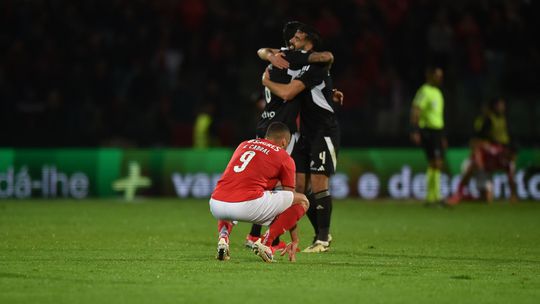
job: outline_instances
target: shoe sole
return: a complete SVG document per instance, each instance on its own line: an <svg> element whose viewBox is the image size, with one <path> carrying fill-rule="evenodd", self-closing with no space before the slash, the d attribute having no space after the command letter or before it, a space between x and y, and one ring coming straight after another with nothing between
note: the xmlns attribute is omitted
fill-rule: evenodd
<svg viewBox="0 0 540 304"><path fill-rule="evenodd" d="M253 249L256 255L260 257L264 262L268 263L272 263L273 261L273 256L269 255L262 247L259 247L259 244L255 243Z"/></svg>
<svg viewBox="0 0 540 304"><path fill-rule="evenodd" d="M303 250L302 252L307 253L320 253L327 252L329 251L329 247L319 246L317 247L311 248L309 247Z"/></svg>
<svg viewBox="0 0 540 304"><path fill-rule="evenodd" d="M330 251L326 248L327 249L315 250L310 250L306 249L303 251L301 252L306 253L322 253Z"/></svg>
<svg viewBox="0 0 540 304"><path fill-rule="evenodd" d="M228 252L228 246L224 240L223 243L221 238L219 244L218 242L217 255L217 259L222 261L229 260L230 258Z"/></svg>

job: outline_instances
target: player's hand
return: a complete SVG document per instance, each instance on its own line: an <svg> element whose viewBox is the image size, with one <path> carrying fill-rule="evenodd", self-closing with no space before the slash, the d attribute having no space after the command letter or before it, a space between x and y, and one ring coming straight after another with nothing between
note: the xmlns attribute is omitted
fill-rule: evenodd
<svg viewBox="0 0 540 304"><path fill-rule="evenodd" d="M286 245L285 250L284 248L280 254L281 256L285 256L283 255L288 254L289 261L294 262L296 261L296 253L298 249L298 242L292 241L294 242L291 242Z"/></svg>
<svg viewBox="0 0 540 304"><path fill-rule="evenodd" d="M265 81L268 81L270 77L269 74L269 70L270 69L266 68L262 76L262 84L265 85L266 85Z"/></svg>
<svg viewBox="0 0 540 304"><path fill-rule="evenodd" d="M332 91L333 95L332 97L334 102L336 103L340 103L338 104L343 105L344 96L343 92L340 91L336 89L333 89Z"/></svg>
<svg viewBox="0 0 540 304"><path fill-rule="evenodd" d="M289 67L289 62L284 58L283 57L283 53L279 52L277 53L268 55L268 59L273 66L279 69L288 69Z"/></svg>
<svg viewBox="0 0 540 304"><path fill-rule="evenodd" d="M421 141L420 133L416 131L410 134L410 138L413 143L417 145L420 145Z"/></svg>

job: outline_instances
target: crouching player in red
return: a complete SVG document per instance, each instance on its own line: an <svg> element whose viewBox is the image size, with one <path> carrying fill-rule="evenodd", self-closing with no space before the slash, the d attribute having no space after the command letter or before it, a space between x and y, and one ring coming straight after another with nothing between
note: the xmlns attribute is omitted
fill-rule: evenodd
<svg viewBox="0 0 540 304"><path fill-rule="evenodd" d="M280 122L275 122L269 125L265 138L245 141L238 146L211 196L210 203L211 214L218 220L218 228L219 236L217 250L217 260L226 260L230 259L229 248L229 237L233 227L233 221L240 221L269 226L268 230L263 237L255 242L253 249L258 256L265 262L273 262L273 253L271 245L275 238L290 230L291 241L281 253L289 255L289 260L294 261L297 247L299 242L296 224L305 213L309 206L308 198L303 194L295 192L295 165L293 160L285 150L291 139L291 135L287 126ZM272 191L279 181L284 189L280 191Z"/></svg>
<svg viewBox="0 0 540 304"><path fill-rule="evenodd" d="M491 175L496 171L503 171L507 174L511 202L517 202L516 184L514 179L515 171L516 152L508 131L506 119L506 101L502 98L495 98L490 102L489 107L486 112L478 117L475 122L475 139L472 140L471 148L472 152L469 161L462 178L459 183L456 193L448 199L448 203L452 205L458 204L463 199L472 197L465 194L465 188L472 177L476 174L477 184L481 193L481 198L486 200L489 203L493 201L493 196L491 180Z"/></svg>

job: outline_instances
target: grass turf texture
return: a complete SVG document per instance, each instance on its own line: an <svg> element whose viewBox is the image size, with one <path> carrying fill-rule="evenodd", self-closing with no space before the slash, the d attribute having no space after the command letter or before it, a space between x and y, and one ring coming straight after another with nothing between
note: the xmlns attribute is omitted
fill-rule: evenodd
<svg viewBox="0 0 540 304"><path fill-rule="evenodd" d="M333 242L331 252L320 254L298 254L297 263L291 264L283 258L272 264L265 264L242 245L250 226L244 223L235 227L231 240L231 260L223 263L214 259L216 248L216 223L209 213L206 200L142 200L133 204L110 200L79 201L0 201L0 303L217 303L221 302L332 303L534 303L540 298L540 204L531 202L514 205L499 202L492 205L465 204L451 210L423 208L418 202L366 202L350 200L335 202L333 218ZM300 224L301 248L308 246L313 232L305 217Z"/></svg>

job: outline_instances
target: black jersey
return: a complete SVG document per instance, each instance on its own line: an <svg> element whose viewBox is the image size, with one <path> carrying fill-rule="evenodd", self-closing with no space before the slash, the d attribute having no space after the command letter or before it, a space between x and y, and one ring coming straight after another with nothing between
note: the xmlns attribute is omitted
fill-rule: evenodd
<svg viewBox="0 0 540 304"><path fill-rule="evenodd" d="M333 94L333 82L328 69L323 65L315 64L303 67L302 71L296 78L304 83L306 88L302 93L302 99L300 116L301 118L301 129L302 133L308 136L322 132L331 131L335 131L338 127L336 116L336 103L334 103L332 98Z"/></svg>
<svg viewBox="0 0 540 304"><path fill-rule="evenodd" d="M256 133L258 137L264 137L269 124L275 121L281 122L286 124L292 133L297 132L297 125L296 121L300 107L300 103L298 100L294 99L290 101L285 101L278 96L273 94L266 86L264 89L264 95L266 102L265 108L257 125ZM302 51L294 51L286 49L282 49L285 58L290 64L289 69L278 69L269 64L269 73L270 79L274 82L286 84L288 83L299 74L303 66L307 64L309 53Z"/></svg>

